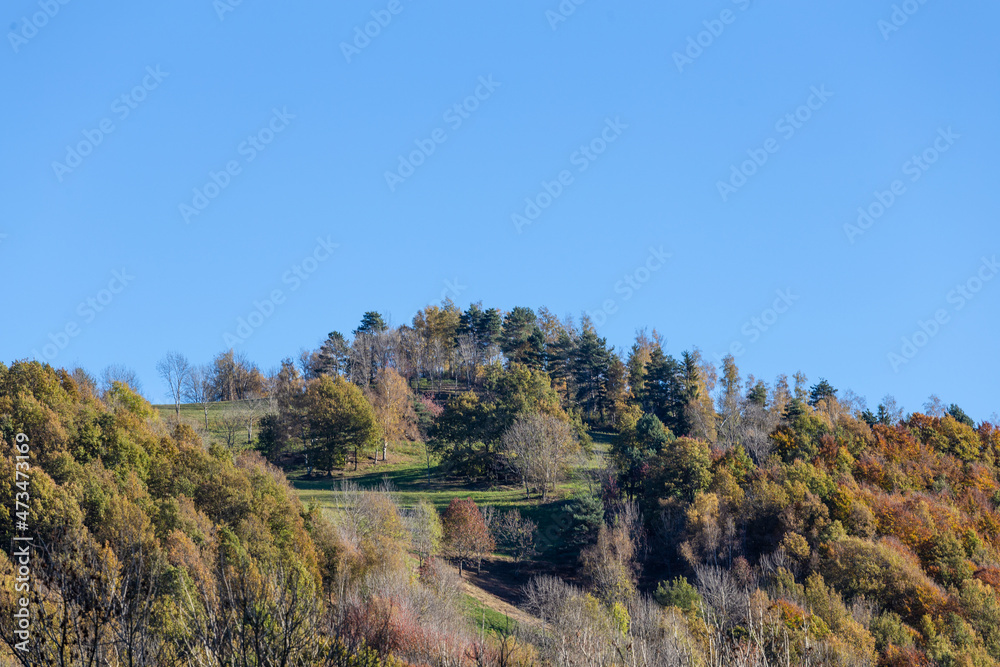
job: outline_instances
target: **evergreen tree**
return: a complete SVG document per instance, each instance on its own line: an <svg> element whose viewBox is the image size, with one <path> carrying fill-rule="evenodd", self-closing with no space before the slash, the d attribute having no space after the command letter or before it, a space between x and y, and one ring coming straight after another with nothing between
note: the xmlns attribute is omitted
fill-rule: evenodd
<svg viewBox="0 0 1000 667"><path fill-rule="evenodd" d="M350 347L345 337L339 332L335 331L330 333L320 348L318 355L318 361L315 370L318 374L329 375L339 375L347 372L350 356Z"/></svg>
<svg viewBox="0 0 1000 667"><path fill-rule="evenodd" d="M573 361L574 378L576 382L576 397L584 413L592 417L598 416L605 405L605 390L611 355L606 345L606 340L597 336L592 326L587 326L580 335ZM600 414L601 421L605 415Z"/></svg>
<svg viewBox="0 0 1000 667"><path fill-rule="evenodd" d="M664 354L661 346L657 345L653 348L648 368L642 400L643 411L655 414L672 432L684 434L687 430L684 409L687 402L684 369L672 356Z"/></svg>
<svg viewBox="0 0 1000 667"><path fill-rule="evenodd" d="M975 423L958 405L953 403L948 407L948 414L954 418L955 420L968 426L971 428L975 428Z"/></svg>
<svg viewBox="0 0 1000 667"><path fill-rule="evenodd" d="M363 316L362 321L358 328L354 330L353 334L379 334L385 332L388 328L381 314L375 311L368 311Z"/></svg>
<svg viewBox="0 0 1000 667"><path fill-rule="evenodd" d="M763 381L757 381L747 393L746 400L751 403L757 404L761 407L766 407L768 394L767 387Z"/></svg>
<svg viewBox="0 0 1000 667"><path fill-rule="evenodd" d="M827 380L821 378L819 383L811 387L808 403L811 407L815 408L821 401L827 398L835 398L837 391Z"/></svg>
<svg viewBox="0 0 1000 667"><path fill-rule="evenodd" d="M534 369L542 369L544 358L545 336L538 325L536 315L530 308L522 307L516 307L505 316L500 334L500 347L504 354L511 363L519 363Z"/></svg>
<svg viewBox="0 0 1000 667"><path fill-rule="evenodd" d="M565 403L569 404L576 395L573 368L576 350L576 343L567 330L563 329L559 334L557 340L546 347L546 368L552 380L553 385L559 391Z"/></svg>
<svg viewBox="0 0 1000 667"><path fill-rule="evenodd" d="M568 516L569 524L565 534L564 543L570 549L579 549L591 545L596 541L599 530L604 523L605 513L603 503L599 497L589 494L582 494L573 498L566 510Z"/></svg>

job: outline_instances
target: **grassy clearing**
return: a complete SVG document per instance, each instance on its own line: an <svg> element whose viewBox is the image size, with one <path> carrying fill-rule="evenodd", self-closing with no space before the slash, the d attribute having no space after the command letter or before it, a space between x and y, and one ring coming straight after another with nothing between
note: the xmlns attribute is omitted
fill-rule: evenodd
<svg viewBox="0 0 1000 667"><path fill-rule="evenodd" d="M207 441L226 442L226 430L221 423L224 413L230 408L240 408L240 402L233 401L231 402L215 402L208 404L207 409L208 428L206 428L206 417L205 410L200 404L181 404L179 412L180 421L189 425ZM174 404L163 404L151 406L159 412L161 420L172 425L177 415ZM236 441L241 444L245 444L246 439L245 430L236 435ZM256 442L256 427L253 440Z"/></svg>
<svg viewBox="0 0 1000 667"><path fill-rule="evenodd" d="M490 606L491 602L485 602L468 593L464 595L465 613L477 630L487 635L494 634L511 634L517 626L517 621L501 611Z"/></svg>

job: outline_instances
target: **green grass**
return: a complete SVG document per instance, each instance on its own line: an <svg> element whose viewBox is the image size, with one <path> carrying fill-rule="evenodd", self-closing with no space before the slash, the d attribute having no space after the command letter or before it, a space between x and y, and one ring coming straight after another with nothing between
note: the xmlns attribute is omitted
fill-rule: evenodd
<svg viewBox="0 0 1000 667"><path fill-rule="evenodd" d="M488 607L472 596L465 594L464 600L466 615L472 622L477 630L481 631L485 629L487 635L491 633L506 634L513 632L517 624L515 620L509 618L504 614Z"/></svg>

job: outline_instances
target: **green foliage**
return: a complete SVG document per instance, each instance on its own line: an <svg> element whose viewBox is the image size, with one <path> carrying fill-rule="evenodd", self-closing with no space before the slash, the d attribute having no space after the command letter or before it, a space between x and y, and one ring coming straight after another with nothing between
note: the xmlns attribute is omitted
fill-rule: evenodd
<svg viewBox="0 0 1000 667"><path fill-rule="evenodd" d="M654 594L655 600L664 607L676 607L687 613L696 613L700 610L701 598L696 588L689 583L685 577L679 576L670 582L660 582Z"/></svg>
<svg viewBox="0 0 1000 667"><path fill-rule="evenodd" d="M613 441L608 455L618 472L618 484L633 497L637 496L654 457L660 454L675 438L671 432L665 428L659 418L652 414L644 414L636 421L630 415L626 417L618 434Z"/></svg>
<svg viewBox="0 0 1000 667"><path fill-rule="evenodd" d="M822 401L826 399L835 398L837 391L827 380L821 378L820 382L812 387L810 391L808 404L815 408Z"/></svg>
<svg viewBox="0 0 1000 667"><path fill-rule="evenodd" d="M575 496L565 509L568 520L563 542L568 549L579 549L591 545L596 541L599 530L604 523L605 511L603 503L599 497L585 493Z"/></svg>
<svg viewBox="0 0 1000 667"><path fill-rule="evenodd" d="M707 489L712 479L711 470L711 458L708 443L690 438L684 437L670 442L668 446L659 452L652 461L647 476L647 496L658 498L677 498L688 502L692 501L699 492Z"/></svg>
<svg viewBox="0 0 1000 667"><path fill-rule="evenodd" d="M359 388L342 377L323 376L310 382L301 399L301 408L304 413L309 437L315 442L312 449L316 458L316 465L320 470L332 471L334 467L344 465L350 450L364 450L380 444L382 436L372 407Z"/></svg>

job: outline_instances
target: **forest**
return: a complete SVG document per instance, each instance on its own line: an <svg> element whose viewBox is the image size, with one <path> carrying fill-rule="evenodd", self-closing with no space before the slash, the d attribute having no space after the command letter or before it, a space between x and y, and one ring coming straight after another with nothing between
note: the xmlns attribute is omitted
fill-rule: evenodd
<svg viewBox="0 0 1000 667"><path fill-rule="evenodd" d="M659 331L640 329L629 349L611 348L587 317L560 319L545 308L460 308L449 300L422 308L409 324L395 326L370 310L351 333L331 332L319 344L264 370L235 348L199 365L171 350L156 365L170 405L151 405L134 371L115 363L96 373L23 359L0 365L0 532L10 548L0 558L0 663L24 665L446 667L1000 666L1000 418L975 419L937 395L909 413L888 393L874 405L849 390L798 372L768 380L741 372L731 355L714 364L697 347L671 353Z"/></svg>

